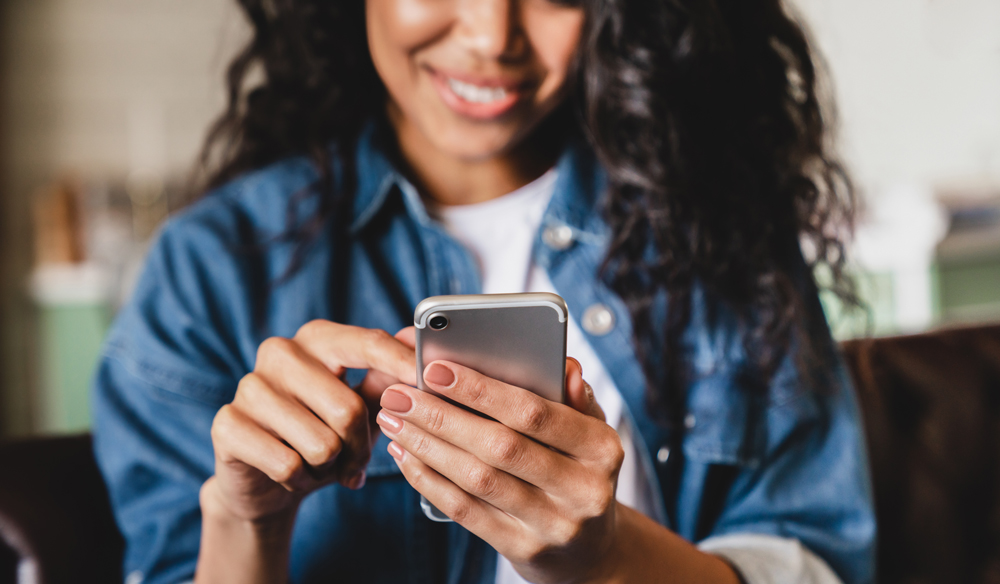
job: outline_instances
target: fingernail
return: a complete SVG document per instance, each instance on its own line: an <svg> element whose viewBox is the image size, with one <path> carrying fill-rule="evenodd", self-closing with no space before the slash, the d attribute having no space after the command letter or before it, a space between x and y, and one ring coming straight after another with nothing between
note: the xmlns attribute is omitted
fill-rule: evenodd
<svg viewBox="0 0 1000 584"><path fill-rule="evenodd" d="M394 442L390 442L388 446L388 450L390 454L396 461L401 462L406 452L398 444Z"/></svg>
<svg viewBox="0 0 1000 584"><path fill-rule="evenodd" d="M381 406L386 409L395 412L403 414L409 412L412 407L412 401L409 396L397 390L389 389L383 393L381 400Z"/></svg>
<svg viewBox="0 0 1000 584"><path fill-rule="evenodd" d="M401 420L389 414L383 410L378 413L377 420L378 425L391 434L397 434L401 431L403 424Z"/></svg>
<svg viewBox="0 0 1000 584"><path fill-rule="evenodd" d="M456 378L454 373L451 369L444 365L439 363L431 363L424 372L424 380L431 384L447 388L454 384Z"/></svg>
<svg viewBox="0 0 1000 584"><path fill-rule="evenodd" d="M365 471L361 471L349 480L347 484L348 488L355 490L361 489L365 485L367 476Z"/></svg>
<svg viewBox="0 0 1000 584"><path fill-rule="evenodd" d="M579 360L573 357L568 357L568 359L569 359L576 363L577 367L579 369L581 376L583 372L582 365Z"/></svg>

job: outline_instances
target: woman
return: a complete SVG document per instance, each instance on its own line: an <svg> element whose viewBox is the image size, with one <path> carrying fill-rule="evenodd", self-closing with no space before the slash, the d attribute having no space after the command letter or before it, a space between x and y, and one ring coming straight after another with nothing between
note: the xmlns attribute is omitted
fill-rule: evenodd
<svg viewBox="0 0 1000 584"><path fill-rule="evenodd" d="M841 226L850 215L850 188L827 149L808 44L777 0L365 0L242 0L255 35L229 69L229 109L214 128L208 146L212 192L162 229L131 303L117 319L95 381L96 448L127 543L129 582L596 582L868 582L872 579L873 515L857 412L818 303L812 269L825 268L842 284ZM565 297L571 312L566 404L551 403L450 362L433 362L420 374L436 391L491 416L483 419L417 389L411 322L414 305L431 294L552 290ZM456 522L437 525L421 515L420 493Z"/></svg>

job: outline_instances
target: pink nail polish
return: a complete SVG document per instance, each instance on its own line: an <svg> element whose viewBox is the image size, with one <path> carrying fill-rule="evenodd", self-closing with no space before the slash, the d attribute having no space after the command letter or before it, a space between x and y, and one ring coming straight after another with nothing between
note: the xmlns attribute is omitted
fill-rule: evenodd
<svg viewBox="0 0 1000 584"><path fill-rule="evenodd" d="M399 419L383 410L378 413L377 421L383 429L392 434L397 434L402 430L403 422Z"/></svg>
<svg viewBox="0 0 1000 584"><path fill-rule="evenodd" d="M446 388L450 387L455 383L456 377L453 371L448 367L440 363L433 363L425 369L424 378L428 383Z"/></svg>
<svg viewBox="0 0 1000 584"><path fill-rule="evenodd" d="M390 442L388 446L388 450L391 456L398 462L402 462L405 452L401 446L394 442Z"/></svg>
<svg viewBox="0 0 1000 584"><path fill-rule="evenodd" d="M397 413L404 414L410 411L413 406L412 401L409 396L395 389L388 389L383 394L380 402L383 408Z"/></svg>

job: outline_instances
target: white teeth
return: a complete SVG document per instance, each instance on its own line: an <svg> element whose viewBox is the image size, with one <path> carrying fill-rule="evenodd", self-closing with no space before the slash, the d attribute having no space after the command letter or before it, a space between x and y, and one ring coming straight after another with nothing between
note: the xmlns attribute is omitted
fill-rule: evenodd
<svg viewBox="0 0 1000 584"><path fill-rule="evenodd" d="M451 78L447 78L447 82L450 89L463 100L474 103L490 103L507 97L507 91L501 87L491 88L478 86L462 82Z"/></svg>

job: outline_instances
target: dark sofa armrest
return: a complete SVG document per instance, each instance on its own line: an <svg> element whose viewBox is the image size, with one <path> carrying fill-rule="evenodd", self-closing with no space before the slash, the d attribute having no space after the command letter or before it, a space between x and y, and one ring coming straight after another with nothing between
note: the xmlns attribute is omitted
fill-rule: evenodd
<svg viewBox="0 0 1000 584"><path fill-rule="evenodd" d="M53 584L75 582L120 582L123 542L113 518L106 489L92 453L90 435L26 440L0 445L0 547L7 546L5 567L4 551L0 551L0 570L11 570L11 556L27 562L38 583ZM0 584L9 575L0 572Z"/></svg>

